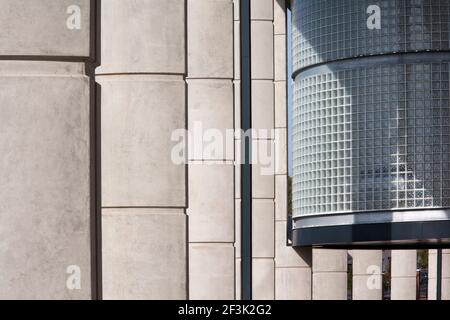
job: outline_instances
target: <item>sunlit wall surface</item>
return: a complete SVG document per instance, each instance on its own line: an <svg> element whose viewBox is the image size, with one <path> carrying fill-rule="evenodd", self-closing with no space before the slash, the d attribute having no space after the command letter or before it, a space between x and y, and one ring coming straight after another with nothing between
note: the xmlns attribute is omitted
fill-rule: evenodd
<svg viewBox="0 0 450 320"><path fill-rule="evenodd" d="M294 228L324 228L357 224L373 226L398 222L403 223L439 222L448 220L449 214L445 209L450 207L450 165L449 52L449 0L392 0L384 1L352 0L293 0L292 5L294 82L293 89L293 169L294 179L293 192ZM393 239L397 236L385 231L379 240L376 235L366 241L423 240L424 235L416 234L407 239ZM359 240L352 234L345 236L346 242L364 241L364 236Z"/></svg>
<svg viewBox="0 0 450 320"><path fill-rule="evenodd" d="M450 0L385 0L381 1L365 0L292 0L293 61L295 70L319 63L354 57L403 52L413 52L423 50L449 50L449 16ZM370 18L371 14L378 14L374 5L378 6L380 15L380 28L369 29L368 24L371 28L376 26L376 20Z"/></svg>

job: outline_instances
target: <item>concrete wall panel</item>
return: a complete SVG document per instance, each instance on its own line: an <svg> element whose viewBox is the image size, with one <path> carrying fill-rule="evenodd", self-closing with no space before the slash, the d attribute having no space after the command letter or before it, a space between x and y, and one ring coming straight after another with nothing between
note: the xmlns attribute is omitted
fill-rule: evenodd
<svg viewBox="0 0 450 320"><path fill-rule="evenodd" d="M193 135L193 142L190 146L189 160L234 160L234 136L233 132L234 126L234 106L233 83L229 80L219 80L188 80L188 127ZM213 141L218 142L217 148L211 148ZM200 144L198 138L201 138L202 144Z"/></svg>
<svg viewBox="0 0 450 320"><path fill-rule="evenodd" d="M254 140L252 152L253 152L252 159L253 163L252 168L252 194L253 198L262 199L274 199L275 193L275 176L274 178L275 169L274 142L270 140Z"/></svg>
<svg viewBox="0 0 450 320"><path fill-rule="evenodd" d="M253 259L252 266L252 287L253 285L252 292L253 296L251 297L255 300L275 300L275 267L273 259Z"/></svg>
<svg viewBox="0 0 450 320"><path fill-rule="evenodd" d="M103 207L182 207L186 205L185 164L172 162L172 148L176 146L177 142L172 141L173 130L185 128L185 82L179 77L137 76L97 77L102 87L102 199Z"/></svg>
<svg viewBox="0 0 450 320"><path fill-rule="evenodd" d="M0 55L11 56L49 56L88 57L90 53L90 28L91 0L85 0L13 0L0 0L0 30Z"/></svg>
<svg viewBox="0 0 450 320"><path fill-rule="evenodd" d="M275 178L275 213L276 221L286 221L288 217L288 189L287 191L288 186L287 175L277 175Z"/></svg>
<svg viewBox="0 0 450 320"><path fill-rule="evenodd" d="M274 40L274 47L275 45L274 52L275 50L274 57L275 57L274 62L275 77L275 81L286 81L287 77L287 66L286 62L287 56L287 48L286 35L275 35Z"/></svg>
<svg viewBox="0 0 450 320"><path fill-rule="evenodd" d="M382 296L382 256L383 254L381 250L352 250L353 264L353 300L381 300Z"/></svg>
<svg viewBox="0 0 450 320"><path fill-rule="evenodd" d="M313 260L312 264L313 276L313 300L347 300L347 250L318 249L313 249Z"/></svg>
<svg viewBox="0 0 450 320"><path fill-rule="evenodd" d="M0 164L0 173L2 181L0 185L0 271L0 299L91 299L90 186L90 131L89 80L84 74L83 64L56 62L14 62L0 61L0 117L2 121L0 128L0 150L2 157ZM82 288L73 290L66 286L69 266L79 268Z"/></svg>
<svg viewBox="0 0 450 320"><path fill-rule="evenodd" d="M393 250L391 254L391 300L416 300L416 279L417 257L417 250Z"/></svg>
<svg viewBox="0 0 450 320"><path fill-rule="evenodd" d="M269 80L258 80L256 81L252 81L252 129L257 130L263 129L264 130L270 130L274 128L274 86L273 81ZM258 132L258 138L262 139L273 138L270 131L265 132L267 133Z"/></svg>
<svg viewBox="0 0 450 320"><path fill-rule="evenodd" d="M187 280L186 276L187 260L185 243L186 235L186 216L182 210L174 213L160 209L105 209L102 216L103 250L103 299L187 299Z"/></svg>
<svg viewBox="0 0 450 320"><path fill-rule="evenodd" d="M338 273L313 273L313 300L347 300L347 274L343 272Z"/></svg>
<svg viewBox="0 0 450 320"><path fill-rule="evenodd" d="M235 261L234 248L232 244L211 244L206 243L192 244L189 245L189 298L192 300L233 300L235 297Z"/></svg>
<svg viewBox="0 0 450 320"><path fill-rule="evenodd" d="M274 31L275 35L284 34L286 34L286 0L273 0L274 2Z"/></svg>
<svg viewBox="0 0 450 320"><path fill-rule="evenodd" d="M186 69L185 50L185 0L135 0L131 1L115 0L102 0L101 11L102 15L101 32L101 65L97 70L97 74L114 73L171 73L184 74Z"/></svg>
<svg viewBox="0 0 450 320"><path fill-rule="evenodd" d="M252 31L251 32L252 41L251 45L252 57L251 65L252 73L252 79L259 79L266 80L274 78L274 44L273 25L272 21L263 21L255 20L251 22Z"/></svg>
<svg viewBox="0 0 450 320"><path fill-rule="evenodd" d="M190 163L189 170L189 206L188 211L189 217L189 242L234 242L234 232L235 228L234 221L234 166L230 164L202 163Z"/></svg>
<svg viewBox="0 0 450 320"><path fill-rule="evenodd" d="M280 268L276 267L276 290L275 288L276 295L276 300L311 300L311 293L312 277L310 268Z"/></svg>
<svg viewBox="0 0 450 320"><path fill-rule="evenodd" d="M382 300L382 288L378 287L375 283L382 283L382 274L375 274L370 276L364 275L353 275L353 281L352 290L353 300Z"/></svg>
<svg viewBox="0 0 450 320"><path fill-rule="evenodd" d="M287 121L288 117L287 112L287 94L286 81L279 81L275 83L275 128L283 128L287 127Z"/></svg>
<svg viewBox="0 0 450 320"><path fill-rule="evenodd" d="M233 50L233 5L231 0L215 0L211 1L197 0L188 0L188 76L191 78L225 78L232 79L234 73Z"/></svg>
<svg viewBox="0 0 450 320"><path fill-rule="evenodd" d="M273 20L273 0L250 0L251 7L250 12L251 10L251 19L254 20Z"/></svg>
<svg viewBox="0 0 450 320"><path fill-rule="evenodd" d="M273 200L267 199L253 199L252 227L253 249L252 248L253 257L260 258L274 258L274 246L275 248L274 240L275 236L274 213L274 204Z"/></svg>
<svg viewBox="0 0 450 320"><path fill-rule="evenodd" d="M275 235L276 233L275 254L276 252L275 259L277 268L280 267L293 267L297 268L301 267L310 268L312 260L311 250L307 249L294 248L287 245L287 230L286 221L277 221Z"/></svg>

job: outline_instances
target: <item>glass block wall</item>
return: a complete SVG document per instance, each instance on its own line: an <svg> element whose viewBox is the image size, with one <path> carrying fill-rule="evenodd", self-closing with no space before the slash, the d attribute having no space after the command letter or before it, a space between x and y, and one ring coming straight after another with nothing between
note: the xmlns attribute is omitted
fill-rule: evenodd
<svg viewBox="0 0 450 320"><path fill-rule="evenodd" d="M449 50L449 20L450 0L321 0L293 0L292 5L293 29L293 51L294 71L318 63L353 57L403 52L412 52L424 50ZM381 10L381 28L373 31L367 27L367 8L371 5L378 5Z"/></svg>
<svg viewBox="0 0 450 320"><path fill-rule="evenodd" d="M293 0L292 5L294 82L293 87L293 217L326 214L450 208L450 128L449 85L450 39L449 34L450 0L392 0L384 1L352 0ZM367 8L375 3L381 10L381 29L374 30L367 27Z"/></svg>
<svg viewBox="0 0 450 320"><path fill-rule="evenodd" d="M418 63L410 64L381 65L321 73L296 79L294 87L293 141L294 145L294 215L379 210L448 207L450 203L450 144L449 67L447 63Z"/></svg>

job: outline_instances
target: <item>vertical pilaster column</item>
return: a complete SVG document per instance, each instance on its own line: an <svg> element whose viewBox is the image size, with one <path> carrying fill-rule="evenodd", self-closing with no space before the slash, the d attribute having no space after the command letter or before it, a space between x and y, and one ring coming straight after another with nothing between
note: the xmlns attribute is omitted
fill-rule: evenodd
<svg viewBox="0 0 450 320"><path fill-rule="evenodd" d="M416 279L417 257L417 250L392 250L391 255L391 300L416 300Z"/></svg>
<svg viewBox="0 0 450 320"><path fill-rule="evenodd" d="M428 300L436 300L437 288L437 250L429 250L428 265ZM441 295L441 300L450 300L450 249L446 249L442 251L442 272Z"/></svg>
<svg viewBox="0 0 450 320"><path fill-rule="evenodd" d="M174 158L173 149L175 144L173 135L176 129L186 129L186 95L185 84L186 62L186 41L185 0L101 0L101 65L97 70L97 81L101 86L101 136L102 200L103 299L187 299L187 270L186 216L187 198L186 164Z"/></svg>
<svg viewBox="0 0 450 320"><path fill-rule="evenodd" d="M275 135L275 239L275 300L311 300L311 249L295 249L288 246L287 237L288 198L287 139L287 95L286 34L286 0L273 0L274 12L274 109Z"/></svg>
<svg viewBox="0 0 450 320"><path fill-rule="evenodd" d="M347 300L347 250L313 249L313 269L312 267L313 275L313 300Z"/></svg>
<svg viewBox="0 0 450 320"><path fill-rule="evenodd" d="M91 179L94 169L91 165L91 119L93 107L91 98L93 92L87 66L94 61L91 55L91 15L94 5L88 0L53 1L49 0L0 0L0 156L0 239L0 299L91 299L96 297L95 271L92 253L94 234L90 228L94 213Z"/></svg>
<svg viewBox="0 0 450 320"><path fill-rule="evenodd" d="M353 300L382 300L382 251L378 250L352 250L353 266Z"/></svg>
<svg viewBox="0 0 450 320"><path fill-rule="evenodd" d="M253 144L252 161L252 195L253 199L252 218L253 238L252 243L253 259L252 263L253 299L275 299L275 266L274 262L275 252L275 207L274 203L275 193L275 167L274 128L275 124L274 117L274 49L273 0L251 0L251 67L252 89L252 114Z"/></svg>
<svg viewBox="0 0 450 320"><path fill-rule="evenodd" d="M234 104L233 35L234 17L232 0L187 0L188 31L188 127L192 137L189 156L189 281L189 299L235 299L235 230L234 217L235 213L234 168Z"/></svg>

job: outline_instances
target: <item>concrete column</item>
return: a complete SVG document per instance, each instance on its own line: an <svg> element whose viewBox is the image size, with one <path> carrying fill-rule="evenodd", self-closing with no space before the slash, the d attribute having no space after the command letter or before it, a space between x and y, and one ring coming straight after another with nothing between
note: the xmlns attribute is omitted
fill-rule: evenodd
<svg viewBox="0 0 450 320"><path fill-rule="evenodd" d="M311 300L312 276L311 271L312 253L311 249L294 249L287 244L287 218L288 214L287 201L288 196L287 145L287 88L286 84L287 78L286 51L286 0L273 0L274 20L273 19L274 32L274 110L275 142L275 222L275 300Z"/></svg>
<svg viewBox="0 0 450 320"><path fill-rule="evenodd" d="M437 288L437 250L429 250L428 265L428 300L436 300ZM450 300L450 250L445 248L442 252L442 272L441 295L441 300Z"/></svg>
<svg viewBox="0 0 450 320"><path fill-rule="evenodd" d="M352 250L353 266L353 285L352 290L353 300L382 300L382 256L383 254L381 250Z"/></svg>
<svg viewBox="0 0 450 320"><path fill-rule="evenodd" d="M186 16L184 0L137 0L133 1L103 0L101 10L101 66L96 70L98 82L101 86L101 153L102 169L103 299L187 299L187 270L186 216L187 198L186 164L173 160L172 151L175 144L172 140L174 130L186 128L186 92L184 79L186 71Z"/></svg>
<svg viewBox="0 0 450 320"><path fill-rule="evenodd" d="M416 300L416 279L417 257L417 250L392 250L391 255L391 300Z"/></svg>
<svg viewBox="0 0 450 320"><path fill-rule="evenodd" d="M189 233L189 298L194 300L203 299L234 299L236 294L235 222L234 155L234 101L233 38L234 16L232 0L187 0L188 33L188 127L191 134L189 161ZM209 139L214 139L215 144Z"/></svg>
<svg viewBox="0 0 450 320"><path fill-rule="evenodd" d="M275 208L274 204L275 192L275 169L274 118L274 39L273 26L274 9L273 0L251 0L251 43L252 113L253 144L252 165L252 184L253 210L252 214L253 242L253 298L271 300L275 298Z"/></svg>
<svg viewBox="0 0 450 320"><path fill-rule="evenodd" d="M91 87L85 63L90 63L90 23L91 3L87 0L60 1L42 0L37 1L17 0L0 0L0 22L2 29L0 36L0 97L0 153L2 157L0 164L0 237L2 241L0 248L0 299L90 299L95 297L95 273L92 268L91 251L92 246L91 219L93 215L91 204ZM72 4L79 9L76 28L67 28L68 8ZM56 57L71 57L56 62Z"/></svg>
<svg viewBox="0 0 450 320"><path fill-rule="evenodd" d="M311 300L312 286L312 275L311 273L312 253L311 249L296 249L288 246L286 237L287 231L287 220L277 220L275 233L276 233L275 255L276 273L276 300ZM279 212L277 207L275 212Z"/></svg>
<svg viewBox="0 0 450 320"><path fill-rule="evenodd" d="M347 300L347 250L313 249L313 260L312 264L313 280L313 300Z"/></svg>

